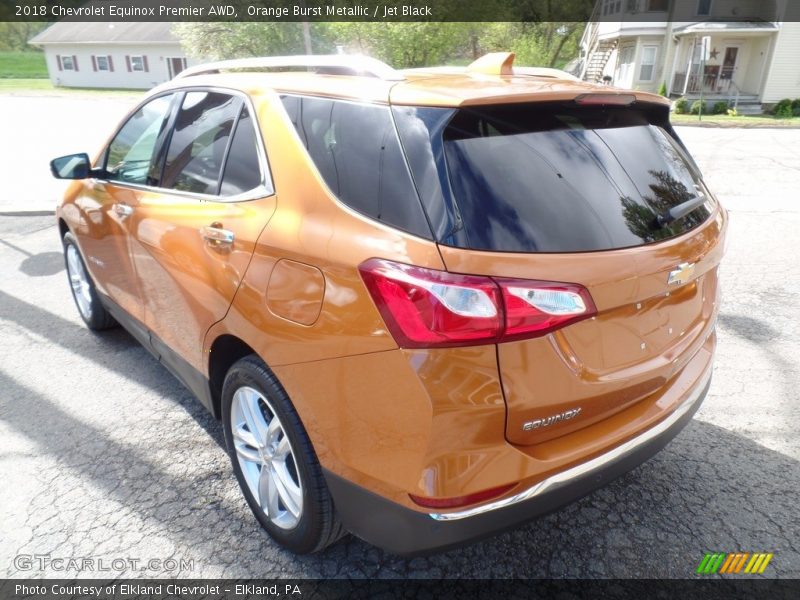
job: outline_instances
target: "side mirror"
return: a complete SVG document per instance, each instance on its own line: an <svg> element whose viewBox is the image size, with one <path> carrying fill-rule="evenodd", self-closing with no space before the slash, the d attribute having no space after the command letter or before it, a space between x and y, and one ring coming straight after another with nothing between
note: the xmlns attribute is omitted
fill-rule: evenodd
<svg viewBox="0 0 800 600"><path fill-rule="evenodd" d="M51 171L54 177L58 179L85 179L90 176L91 168L90 159L86 153L80 153L65 156L54 159L50 162Z"/></svg>

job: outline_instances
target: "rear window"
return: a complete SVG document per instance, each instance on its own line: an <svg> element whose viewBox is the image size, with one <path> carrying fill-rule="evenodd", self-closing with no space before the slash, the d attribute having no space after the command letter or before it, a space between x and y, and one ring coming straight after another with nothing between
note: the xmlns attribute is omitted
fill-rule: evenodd
<svg viewBox="0 0 800 600"><path fill-rule="evenodd" d="M666 130L649 122L646 115L634 109L618 107L589 108L570 105L511 105L459 110L442 131L445 160L454 202L460 214L467 248L521 252L569 252L606 250L640 245L676 236L693 229L709 217L709 202L662 228L656 220L670 209L705 193L698 175L682 147Z"/></svg>

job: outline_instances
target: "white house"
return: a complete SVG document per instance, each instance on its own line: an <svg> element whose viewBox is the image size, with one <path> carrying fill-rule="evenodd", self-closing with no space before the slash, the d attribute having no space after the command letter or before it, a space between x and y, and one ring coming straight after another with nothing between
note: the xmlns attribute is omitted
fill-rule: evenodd
<svg viewBox="0 0 800 600"><path fill-rule="evenodd" d="M117 23L95 22L90 23L61 21L54 24L31 39L29 43L43 48L51 82L56 86L98 88L119 88L148 89L171 78L192 63L185 55L178 40L171 32L172 23Z"/></svg>
<svg viewBox="0 0 800 600"><path fill-rule="evenodd" d="M763 104L772 104L783 98L800 98L800 23L790 11L798 8L794 0L601 0L597 3L593 20L587 24L581 42L582 65L580 74L585 80L597 81L609 76L615 86L657 92L663 83L669 96L696 99L701 93L711 101L725 100L743 112L760 112ZM703 61L702 38L708 38L708 56Z"/></svg>

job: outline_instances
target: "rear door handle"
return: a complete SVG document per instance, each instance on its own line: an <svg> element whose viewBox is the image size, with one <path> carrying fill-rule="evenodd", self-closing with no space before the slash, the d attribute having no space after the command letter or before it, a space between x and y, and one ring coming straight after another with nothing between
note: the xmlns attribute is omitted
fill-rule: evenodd
<svg viewBox="0 0 800 600"><path fill-rule="evenodd" d="M221 224L217 223L214 223L209 226L204 226L201 230L202 235L210 245L216 247L232 245L235 237L233 232L222 228Z"/></svg>
<svg viewBox="0 0 800 600"><path fill-rule="evenodd" d="M117 215L123 219L133 214L134 210L131 206L124 204L118 203L114 205L114 210Z"/></svg>

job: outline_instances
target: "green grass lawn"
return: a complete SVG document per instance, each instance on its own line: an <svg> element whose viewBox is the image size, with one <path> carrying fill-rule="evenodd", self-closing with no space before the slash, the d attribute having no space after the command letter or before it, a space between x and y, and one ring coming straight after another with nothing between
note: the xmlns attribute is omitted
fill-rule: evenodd
<svg viewBox="0 0 800 600"><path fill-rule="evenodd" d="M8 78L21 79L46 79L48 75L45 60L44 53L28 51L24 52L16 51L0 51L0 80Z"/></svg>
<svg viewBox="0 0 800 600"><path fill-rule="evenodd" d="M744 128L753 127L793 127L800 128L800 118L781 119L771 115L740 115L736 116L720 115L703 115L702 120L698 120L698 115L677 114L673 113L670 118L672 123L678 125L685 125L727 127L740 127Z"/></svg>

